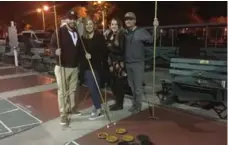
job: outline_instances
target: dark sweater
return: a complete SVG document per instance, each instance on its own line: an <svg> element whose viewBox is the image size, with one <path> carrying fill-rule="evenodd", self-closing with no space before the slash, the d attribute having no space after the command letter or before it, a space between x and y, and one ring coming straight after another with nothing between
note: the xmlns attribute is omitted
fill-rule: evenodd
<svg viewBox="0 0 228 145"><path fill-rule="evenodd" d="M140 62L144 62L145 60L145 53L144 44L147 43L153 43L153 38L148 31L143 28L139 28L137 27L134 31L130 30L126 31L125 44L125 61L128 63Z"/></svg>
<svg viewBox="0 0 228 145"><path fill-rule="evenodd" d="M81 47L81 42L78 34L76 30L75 31L77 34L77 38L76 47L74 44L71 36L66 26L62 26L64 27L60 27L58 32L59 34L59 40L61 51L61 66L71 68L77 67L78 66L79 56L79 50ZM51 42L52 53L56 58L57 65L59 65L59 60L58 56L55 55L55 50L56 52L57 46L56 33L55 33L52 35Z"/></svg>
<svg viewBox="0 0 228 145"><path fill-rule="evenodd" d="M107 59L107 51L105 43L105 40L103 35L98 33L95 33L93 37L94 38L88 39L82 37L82 39L83 41L87 52L91 54L91 58L90 61L93 68L96 71L100 74L102 73L104 63L106 63ZM81 48L80 51L80 73L83 77L86 70L90 70L89 64L87 59L85 57L85 52L83 48Z"/></svg>

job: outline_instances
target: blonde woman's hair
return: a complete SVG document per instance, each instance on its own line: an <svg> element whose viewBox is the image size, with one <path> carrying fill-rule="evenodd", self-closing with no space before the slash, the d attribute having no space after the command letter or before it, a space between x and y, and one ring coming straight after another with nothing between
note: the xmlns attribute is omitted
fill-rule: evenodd
<svg viewBox="0 0 228 145"><path fill-rule="evenodd" d="M86 30L86 26L88 22L88 21L92 21L93 23L94 28L93 28L95 32L95 29L96 27L94 22L93 19L89 18L91 17L86 17L84 18L83 19L83 25L84 31L82 36L85 38L89 38L89 35L87 31Z"/></svg>

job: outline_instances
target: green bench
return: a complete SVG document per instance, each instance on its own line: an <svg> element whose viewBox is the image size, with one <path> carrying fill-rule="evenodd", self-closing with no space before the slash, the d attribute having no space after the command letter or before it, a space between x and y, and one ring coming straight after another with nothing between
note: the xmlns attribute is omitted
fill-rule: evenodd
<svg viewBox="0 0 228 145"><path fill-rule="evenodd" d="M31 48L31 54L29 55L23 53L25 52L21 52L19 56L19 61L22 67L29 69L36 69L34 68L39 67L40 63L41 59L42 61L42 57L44 54L44 50L45 52L44 48Z"/></svg>
<svg viewBox="0 0 228 145"><path fill-rule="evenodd" d="M227 48L200 48L200 54L202 57L206 57L214 59L223 60L227 60Z"/></svg>
<svg viewBox="0 0 228 145"><path fill-rule="evenodd" d="M171 58L176 56L176 49L178 48L174 47L156 47L156 58L159 58L157 57L164 59L166 61L170 61ZM151 46L147 46L146 48L145 46L145 52L146 50L145 56L146 54L146 60L151 60L153 57L153 47Z"/></svg>
<svg viewBox="0 0 228 145"><path fill-rule="evenodd" d="M227 61L208 60L194 59L176 58L172 58L171 60L169 72L171 76L172 80L162 80L162 90L157 92L157 95L162 102L171 98L175 98L182 102L186 102L189 104L196 106L196 105L201 107L204 109L212 109L218 114L220 118L225 119L226 115L227 87Z"/></svg>
<svg viewBox="0 0 228 145"><path fill-rule="evenodd" d="M55 58L49 56L45 56L44 58L43 56L42 62L41 62L44 66L48 73L49 74L53 76L54 74L54 68L56 64L56 62Z"/></svg>
<svg viewBox="0 0 228 145"><path fill-rule="evenodd" d="M168 67L170 62L170 59L176 57L176 53L177 49L176 47L157 47L156 50L156 65L162 67ZM145 48L145 63L148 68L145 69L151 70L151 68L153 60L153 48L152 46L148 46L146 47Z"/></svg>

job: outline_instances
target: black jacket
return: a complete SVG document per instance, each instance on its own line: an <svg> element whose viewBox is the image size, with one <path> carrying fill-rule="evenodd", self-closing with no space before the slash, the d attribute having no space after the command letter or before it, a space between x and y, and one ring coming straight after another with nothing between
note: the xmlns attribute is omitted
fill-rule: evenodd
<svg viewBox="0 0 228 145"><path fill-rule="evenodd" d="M78 66L79 58L79 50L82 46L81 43L81 39L80 41L78 33L75 29L75 31L77 34L77 40L76 47L74 44L70 34L66 26L62 26L64 27L60 27L58 31L59 36L59 40L61 51L61 66L66 67L73 68ZM55 55L55 52L57 48L57 43L56 34L55 32L52 36L51 41L51 49L52 53L56 58L57 65L59 65L59 60L58 56Z"/></svg>
<svg viewBox="0 0 228 145"><path fill-rule="evenodd" d="M102 75L104 68L106 62L107 64L107 52L108 52L105 44L105 40L103 35L96 32L93 37L92 39L87 39L82 37L82 40L85 46L87 52L91 54L91 58L90 61L93 68L98 74L102 81ZM83 48L84 47L81 47L79 55L80 55L79 59L80 65L80 80L82 84L84 80L84 74L86 70L90 70L89 64L87 59L85 57L85 52Z"/></svg>
<svg viewBox="0 0 228 145"><path fill-rule="evenodd" d="M124 51L125 37L124 33L122 31L120 32L119 33L114 35L114 39L112 40L110 40L110 38L113 34L113 32L110 32L107 36L107 45L110 44L111 44L111 46L107 46L108 50L109 50L109 54L113 59L122 60L124 59ZM119 44L118 46L116 45L115 44L115 40L117 40Z"/></svg>

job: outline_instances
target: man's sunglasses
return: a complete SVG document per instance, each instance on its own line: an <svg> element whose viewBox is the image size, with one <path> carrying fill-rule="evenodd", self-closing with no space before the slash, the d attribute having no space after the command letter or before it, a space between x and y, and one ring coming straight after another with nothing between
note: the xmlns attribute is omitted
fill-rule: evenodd
<svg viewBox="0 0 228 145"><path fill-rule="evenodd" d="M125 17L124 19L125 21L130 20L134 20L134 18L132 17Z"/></svg>

